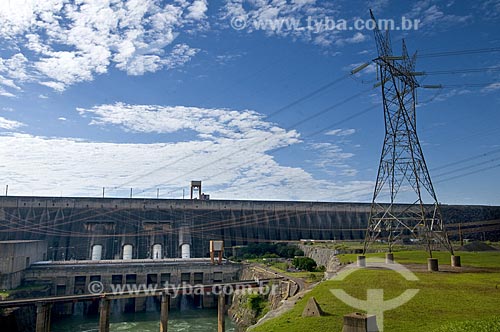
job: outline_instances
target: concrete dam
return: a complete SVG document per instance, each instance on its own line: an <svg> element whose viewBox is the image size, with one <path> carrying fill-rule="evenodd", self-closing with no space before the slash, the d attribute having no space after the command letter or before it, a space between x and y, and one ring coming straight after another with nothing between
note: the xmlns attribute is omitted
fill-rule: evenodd
<svg viewBox="0 0 500 332"><path fill-rule="evenodd" d="M230 248L256 242L297 241L303 239L328 240L355 240L364 238L370 210L370 203L289 202L279 201L248 201L226 200L87 198L23 197L0 197L0 240L43 240L47 242L48 248L46 260L58 261L67 260L159 259L176 258L209 257L209 240L223 240L227 256L231 255ZM457 228L461 228L465 237L487 240L498 240L500 233L500 206L443 205L442 210L451 238L457 238Z"/></svg>

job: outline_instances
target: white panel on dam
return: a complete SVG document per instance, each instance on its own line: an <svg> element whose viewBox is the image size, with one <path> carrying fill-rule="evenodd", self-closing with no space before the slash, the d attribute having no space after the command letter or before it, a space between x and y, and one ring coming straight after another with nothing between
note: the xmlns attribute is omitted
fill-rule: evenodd
<svg viewBox="0 0 500 332"><path fill-rule="evenodd" d="M133 255L133 246L129 244L127 244L123 246L123 259L126 260L131 260Z"/></svg>
<svg viewBox="0 0 500 332"><path fill-rule="evenodd" d="M101 260L102 256L102 245L95 245L92 247L92 251L91 260Z"/></svg>
<svg viewBox="0 0 500 332"><path fill-rule="evenodd" d="M189 259L190 257L190 245L188 244L182 244L181 249L181 258L184 259Z"/></svg>
<svg viewBox="0 0 500 332"><path fill-rule="evenodd" d="M157 244L153 245L153 259L162 259L162 245L160 244Z"/></svg>

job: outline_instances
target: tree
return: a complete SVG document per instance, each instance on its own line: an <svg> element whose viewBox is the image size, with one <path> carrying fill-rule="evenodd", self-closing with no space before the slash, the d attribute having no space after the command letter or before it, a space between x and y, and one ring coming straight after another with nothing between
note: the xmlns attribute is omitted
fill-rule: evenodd
<svg viewBox="0 0 500 332"><path fill-rule="evenodd" d="M295 257L292 262L293 266L300 270L305 270L310 272L314 271L317 266L317 264L312 258L306 257Z"/></svg>

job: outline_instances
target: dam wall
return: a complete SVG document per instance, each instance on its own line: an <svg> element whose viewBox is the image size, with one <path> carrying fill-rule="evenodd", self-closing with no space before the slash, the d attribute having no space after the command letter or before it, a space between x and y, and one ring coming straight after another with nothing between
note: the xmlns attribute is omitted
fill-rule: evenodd
<svg viewBox="0 0 500 332"><path fill-rule="evenodd" d="M364 238L370 210L370 203L353 203L209 200L93 198L49 197L0 197L0 240L45 240L48 245L47 260L136 259L155 259L189 257L209 257L209 240L223 240L227 252L230 248L258 242L297 241L303 239L328 240L354 240ZM471 222L489 221L488 225L498 226L500 218L500 206L472 206L442 205L444 221L450 226ZM498 239L499 231L485 231L478 233L468 233L467 237L483 239Z"/></svg>

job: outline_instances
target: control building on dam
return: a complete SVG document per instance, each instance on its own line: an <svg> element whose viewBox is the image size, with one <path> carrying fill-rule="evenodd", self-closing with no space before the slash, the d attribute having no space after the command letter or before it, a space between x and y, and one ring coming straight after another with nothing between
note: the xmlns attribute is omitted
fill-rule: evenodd
<svg viewBox="0 0 500 332"><path fill-rule="evenodd" d="M289 202L281 201L255 201L180 199L67 198L39 197L5 197L0 197L0 240L44 240L48 247L46 259L54 261L75 260L152 259L209 257L209 241L214 240L223 240L227 256L231 255L230 248L258 242L293 241L304 239L327 240L350 240L363 239L369 216L370 203ZM466 238L499 240L500 235L500 206L471 206L443 205L442 210L450 235L457 236L459 229Z"/></svg>

